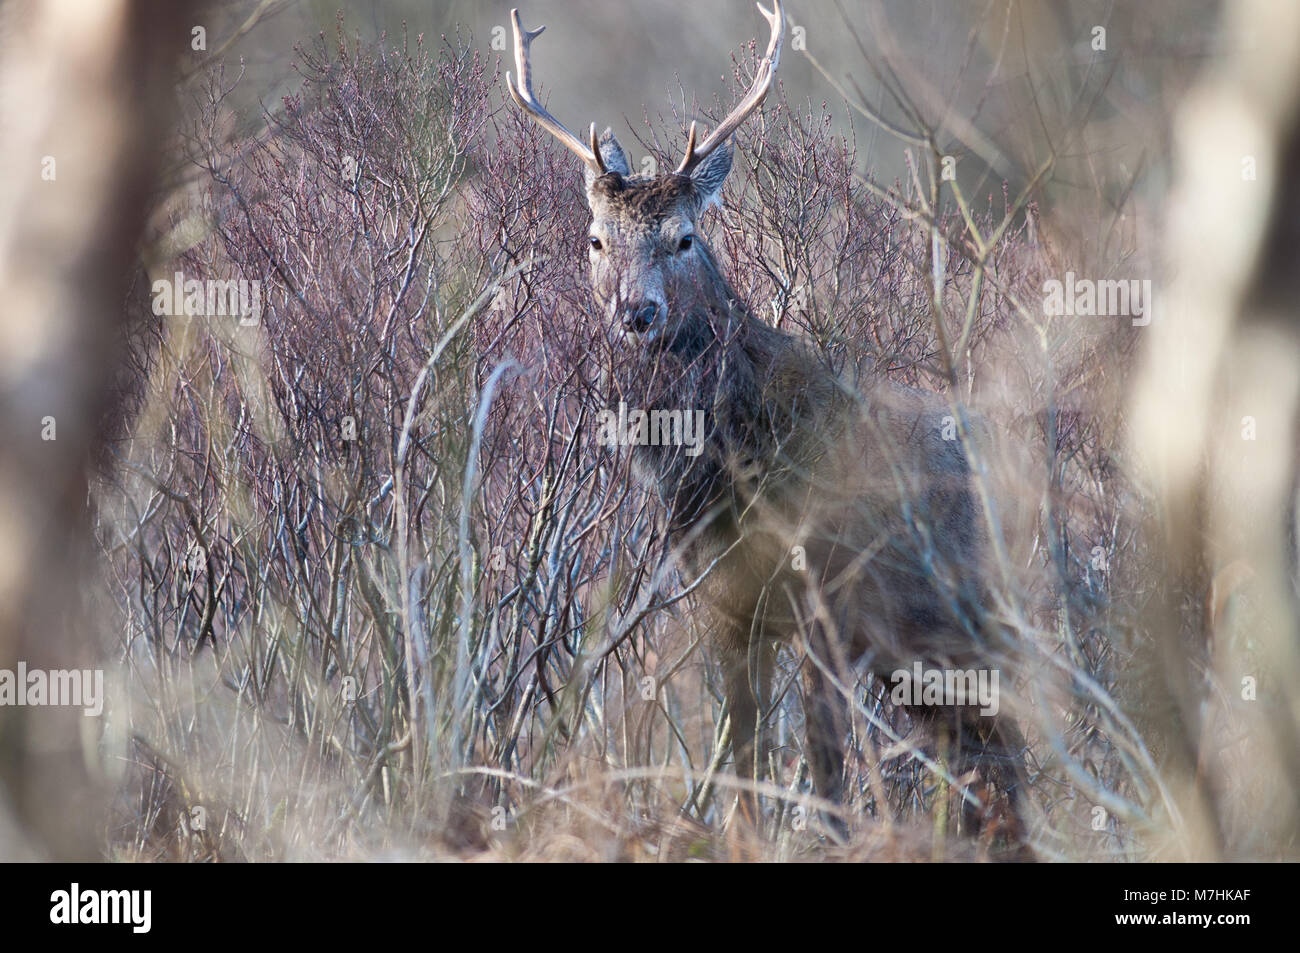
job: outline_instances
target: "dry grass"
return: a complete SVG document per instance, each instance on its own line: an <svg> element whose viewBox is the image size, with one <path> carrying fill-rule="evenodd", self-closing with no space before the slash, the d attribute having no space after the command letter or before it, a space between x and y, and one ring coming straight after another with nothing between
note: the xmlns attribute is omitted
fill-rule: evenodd
<svg viewBox="0 0 1300 953"><path fill-rule="evenodd" d="M503 102L504 81L467 46L352 42L341 35L302 50L303 87L255 138L234 137L224 101L237 77L216 71L193 106L182 150L197 173L157 216L158 233L198 235L181 254L159 251L130 299L136 328L95 499L101 570L96 603L116 661L108 741L120 793L108 839L116 859L353 859L386 857L581 860L982 859L990 847L956 829L956 781L920 749L878 681L857 684L848 772L848 847L822 838L806 776L796 655L782 652L769 723L774 741L759 833L733 821L734 788L707 614L665 551L659 510L593 434L614 354L590 303L581 246L586 214L573 161ZM866 175L854 139L833 135L827 106L775 97L740 135L726 206L705 224L736 288L771 322L806 334L841 368L874 363L899 380L941 391L992 420L1001 440L985 461L981 487L1000 546L990 567L997 615L1019 660L1003 690L1029 734L1035 848L1044 859L1131 860L1179 850L1160 771L1162 714L1146 703L1150 643L1139 614L1159 580L1140 535L1144 489L1119 452L1125 429L1118 378L1131 361L1138 329L1043 316L1041 284L1064 270L1053 219L1035 205L1054 163L1021 194L964 195L940 177L939 152L916 146L912 179L884 188ZM262 320L151 313L150 282L180 270L186 278L261 280ZM664 162L680 148L689 115L648 116L640 148ZM1128 253L1097 252L1069 266L1094 278L1151 273ZM1249 793L1250 771L1222 779ZM1246 852L1270 857L1289 848L1257 845Z"/></svg>

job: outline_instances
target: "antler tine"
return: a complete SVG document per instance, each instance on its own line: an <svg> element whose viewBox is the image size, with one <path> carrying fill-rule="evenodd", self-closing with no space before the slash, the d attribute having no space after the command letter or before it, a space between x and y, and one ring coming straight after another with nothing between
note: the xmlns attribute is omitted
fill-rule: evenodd
<svg viewBox="0 0 1300 953"><path fill-rule="evenodd" d="M514 36L514 57L519 76L518 84L507 72L507 84L513 99L519 107L598 174L603 175L608 171L601 156L594 122L590 130L590 148L571 132L541 105L533 90L530 51L531 44L545 29L544 25L531 32L522 27L518 9L510 10Z"/></svg>
<svg viewBox="0 0 1300 953"><path fill-rule="evenodd" d="M731 135L761 104L772 87L779 62L784 28L784 15L780 0L773 0L773 11L769 12L761 4L757 4L759 10L770 25L771 35L763 60L759 64L751 87L741 101L701 144L696 145L697 132L696 123L692 121L685 155L675 173L682 175L688 174Z"/></svg>

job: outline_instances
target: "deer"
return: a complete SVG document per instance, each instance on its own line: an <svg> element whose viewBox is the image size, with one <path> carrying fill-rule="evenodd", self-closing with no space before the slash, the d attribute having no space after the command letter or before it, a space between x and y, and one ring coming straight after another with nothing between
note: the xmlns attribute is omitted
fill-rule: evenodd
<svg viewBox="0 0 1300 953"><path fill-rule="evenodd" d="M703 447L636 444L630 452L635 475L656 494L666 514L666 531L686 566L709 577L706 597L723 667L723 693L736 774L745 783L762 776L764 757L761 723L776 647L784 642L800 647L806 733L805 752L815 794L830 804L841 804L854 665L876 674L977 668L993 658L981 573L986 537L963 441L951 439L952 407L943 395L900 384L871 369L850 375L835 371L806 339L764 322L736 293L699 229L706 210L719 205L733 158L732 136L761 106L775 82L785 26L782 3L775 0L771 11L757 5L771 31L748 92L706 137L692 120L682 160L671 172L633 172L628 156L608 127L598 138L594 122L580 139L544 108L532 84L531 46L546 27L528 31L512 9L516 77L507 72L508 91L518 108L581 160L591 221L586 240L596 309L623 351L618 384L628 406L704 412ZM1013 723L972 714L969 706L911 704L905 707L916 723L949 724L988 763L1017 762L1025 745ZM1014 803L1024 771L989 771ZM755 821L757 800L742 785L737 801L742 817ZM826 830L841 841L847 828L840 815L826 812Z"/></svg>

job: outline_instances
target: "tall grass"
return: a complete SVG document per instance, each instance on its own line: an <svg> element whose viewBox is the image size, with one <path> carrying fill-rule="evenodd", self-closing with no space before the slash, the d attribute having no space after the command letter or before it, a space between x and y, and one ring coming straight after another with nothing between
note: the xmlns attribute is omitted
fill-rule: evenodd
<svg viewBox="0 0 1300 953"><path fill-rule="evenodd" d="M277 859L466 856L563 859L983 857L988 847L957 830L956 787L946 782L878 681L859 681L847 767L850 846L835 849L819 835L803 756L797 656L783 649L768 720L773 738L760 837L729 824L736 789L706 609L665 546L661 512L619 455L595 443L594 413L610 403L616 349L591 305L583 249L586 221L580 169L508 103L499 71L458 39L354 41L340 29L299 50L301 91L269 111L257 136L235 137L226 99L239 78L217 69L194 104L183 150L196 172L186 193L163 210L161 228L204 222L191 248L141 274L132 302L135 329L109 456L94 492L103 570L98 600L117 662L109 741L120 793L109 841L118 858ZM1154 583L1137 530L1141 493L1113 456L1123 426L1115 391L1135 334L1044 317L1039 289L1059 264L1036 228L1035 193L965 196L946 185L921 149L908 183L876 184L853 138L833 135L827 104L788 102L779 92L741 133L725 206L704 225L735 286L767 321L808 336L846 373L878 373L941 391L993 421L1001 439L981 471L1000 541L993 608L1021 660L1010 695L1029 735L1035 846L1045 858L1126 859L1150 855L1153 835L1169 828L1142 689L1145 637L1135 619ZM180 271L187 278L260 280L264 308L256 325L225 315L153 314L150 283ZM680 152L689 119L726 112L720 103L647 114L636 150L663 166ZM753 48L737 57L731 93L744 91ZM1120 262L1089 262L1101 278Z"/></svg>

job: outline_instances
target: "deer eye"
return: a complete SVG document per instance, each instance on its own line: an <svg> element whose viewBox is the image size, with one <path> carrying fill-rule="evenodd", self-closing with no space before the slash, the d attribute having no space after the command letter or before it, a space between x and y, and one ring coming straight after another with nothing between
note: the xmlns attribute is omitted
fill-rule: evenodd
<svg viewBox="0 0 1300 953"><path fill-rule="evenodd" d="M589 238L590 247L595 251L599 251L603 249L603 245L600 239L596 235L591 235Z"/></svg>
<svg viewBox="0 0 1300 953"><path fill-rule="evenodd" d="M687 252L693 245L693 235L689 234L684 236L679 240L678 249L679 252Z"/></svg>

